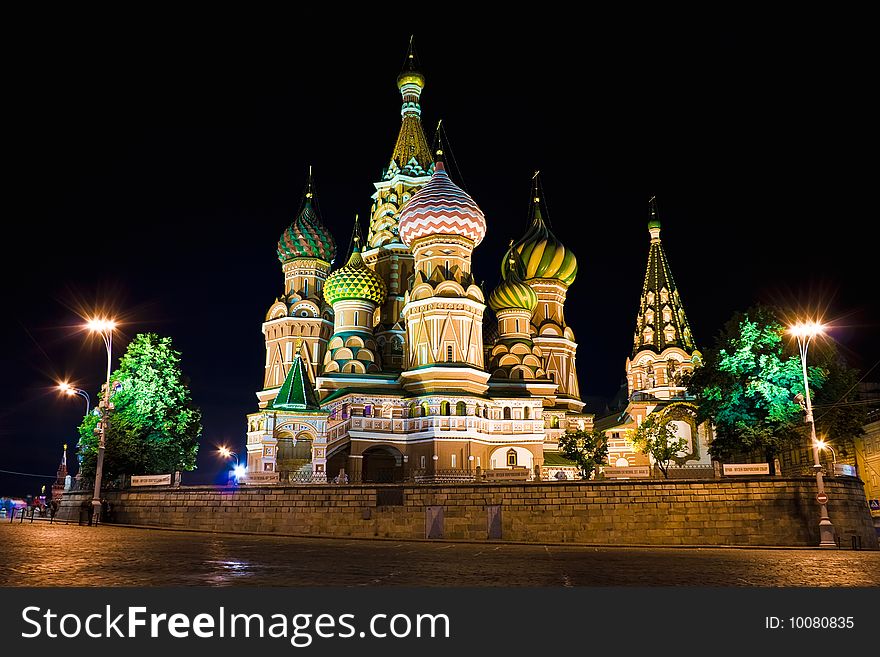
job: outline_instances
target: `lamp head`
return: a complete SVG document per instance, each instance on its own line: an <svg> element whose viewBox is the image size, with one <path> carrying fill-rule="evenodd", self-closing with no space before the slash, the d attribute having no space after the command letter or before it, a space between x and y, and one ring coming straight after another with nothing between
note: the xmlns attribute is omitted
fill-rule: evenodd
<svg viewBox="0 0 880 657"><path fill-rule="evenodd" d="M60 382L57 387L59 391L63 393L70 394L72 389L68 382Z"/></svg>
<svg viewBox="0 0 880 657"><path fill-rule="evenodd" d="M237 465L233 470L233 475L237 480L243 478L246 474L246 466L242 465Z"/></svg>
<svg viewBox="0 0 880 657"><path fill-rule="evenodd" d="M789 327L788 331L797 337L809 337L811 338L824 333L826 328L823 324L813 321L807 322L798 322L790 326Z"/></svg>
<svg viewBox="0 0 880 657"><path fill-rule="evenodd" d="M816 443L818 450L822 450L826 449L827 445L824 440L817 440Z"/></svg>
<svg viewBox="0 0 880 657"><path fill-rule="evenodd" d="M218 449L218 451L222 457L227 458L231 457L231 452L227 447L223 446Z"/></svg>
<svg viewBox="0 0 880 657"><path fill-rule="evenodd" d="M104 333L111 332L115 329L117 325L115 321L111 319L99 318L94 318L89 320L86 326L92 332Z"/></svg>

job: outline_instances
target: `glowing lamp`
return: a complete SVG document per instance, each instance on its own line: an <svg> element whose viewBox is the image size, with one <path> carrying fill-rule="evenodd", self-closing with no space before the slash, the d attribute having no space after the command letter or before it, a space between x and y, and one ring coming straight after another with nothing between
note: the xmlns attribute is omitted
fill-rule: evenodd
<svg viewBox="0 0 880 657"><path fill-rule="evenodd" d="M233 468L233 475L237 480L245 477L246 473L246 466L242 465L238 465Z"/></svg>

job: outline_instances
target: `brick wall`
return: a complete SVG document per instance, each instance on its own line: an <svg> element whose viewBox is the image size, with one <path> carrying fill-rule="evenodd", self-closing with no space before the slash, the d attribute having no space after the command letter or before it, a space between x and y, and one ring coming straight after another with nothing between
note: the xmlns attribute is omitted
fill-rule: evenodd
<svg viewBox="0 0 880 657"><path fill-rule="evenodd" d="M622 481L418 486L406 485L315 485L241 488L189 487L107 493L117 523L209 530L371 538L420 539L430 536L458 540L486 540L489 534L491 506L500 506L500 539L514 541L638 545L746 545L809 546L818 545L818 506L815 501L815 480L809 477L791 478L766 477L707 481ZM861 480L846 478L826 479L830 517L845 547L854 535L860 537L865 550L878 547ZM81 500L90 498L89 493L68 493L62 501L61 517L76 520Z"/></svg>

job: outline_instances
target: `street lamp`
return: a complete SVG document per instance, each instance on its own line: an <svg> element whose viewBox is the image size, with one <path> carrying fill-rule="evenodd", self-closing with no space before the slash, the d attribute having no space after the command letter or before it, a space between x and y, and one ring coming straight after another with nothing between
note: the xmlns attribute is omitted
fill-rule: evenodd
<svg viewBox="0 0 880 657"><path fill-rule="evenodd" d="M244 476L246 472L246 467L240 464L239 462L237 453L224 446L218 447L218 452L224 459L235 458L235 465L233 466L232 473L236 481Z"/></svg>
<svg viewBox="0 0 880 657"><path fill-rule="evenodd" d="M85 399L86 403L86 416L90 413L91 407L90 397L86 391L72 386L67 382L62 382L57 385L59 391L63 394L67 395L68 397L79 396Z"/></svg>
<svg viewBox="0 0 880 657"><path fill-rule="evenodd" d="M822 440L817 440L817 448L820 450L824 450L826 449L830 451L832 455L832 461L833 465L836 465L836 453L833 449L829 444Z"/></svg>
<svg viewBox="0 0 880 657"><path fill-rule="evenodd" d="M107 352L107 361L106 384L104 394L99 404L102 410L100 436L96 466L94 494L92 502L95 525L99 522L101 509L100 490L103 472L103 464L106 441L106 436L109 424L110 399L111 391L110 382L112 355L112 338L116 325L115 321L106 319L91 319L86 326L90 332L100 334Z"/></svg>
<svg viewBox="0 0 880 657"><path fill-rule="evenodd" d="M58 384L58 390L63 394L69 397L79 396L85 399L86 405L86 418L89 414L91 409L91 402L90 397L86 391L72 386L67 382L62 382ZM76 477L78 482L81 478L81 471L82 455L79 450L81 443L81 437L77 442L77 457L78 469Z"/></svg>
<svg viewBox="0 0 880 657"><path fill-rule="evenodd" d="M817 322L799 322L789 327L789 332L797 338L802 366L805 392L805 404L806 416L805 421L810 424L812 449L814 458L814 469L816 474L817 490L817 498L820 508L820 520L819 524L820 540L819 547L835 547L834 536L834 528L827 511L827 496L825 492L821 465L819 458L819 442L816 435L815 424L812 409L807 370L807 352L809 345L813 338L824 333L825 327Z"/></svg>

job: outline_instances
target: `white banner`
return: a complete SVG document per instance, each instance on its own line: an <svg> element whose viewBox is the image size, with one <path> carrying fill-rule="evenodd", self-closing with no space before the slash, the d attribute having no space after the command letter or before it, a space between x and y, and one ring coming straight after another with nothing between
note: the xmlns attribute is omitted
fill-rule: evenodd
<svg viewBox="0 0 880 657"><path fill-rule="evenodd" d="M279 483L279 472L275 471L276 472L266 472L246 473L245 476L239 479L239 484L254 484Z"/></svg>
<svg viewBox="0 0 880 657"><path fill-rule="evenodd" d="M642 466L622 467L606 466L603 470L604 475L609 478L645 478L650 477L650 466Z"/></svg>
<svg viewBox="0 0 880 657"><path fill-rule="evenodd" d="M166 474L164 475L156 475L134 476L131 477L131 487L142 486L150 486L171 485L172 481L172 474Z"/></svg>
<svg viewBox="0 0 880 657"><path fill-rule="evenodd" d="M527 481L530 474L530 469L523 467L508 469L488 469L483 472L483 478L487 481Z"/></svg>
<svg viewBox="0 0 880 657"><path fill-rule="evenodd" d="M746 475L770 475L769 463L755 463L753 464L723 464L723 475L727 476Z"/></svg>

